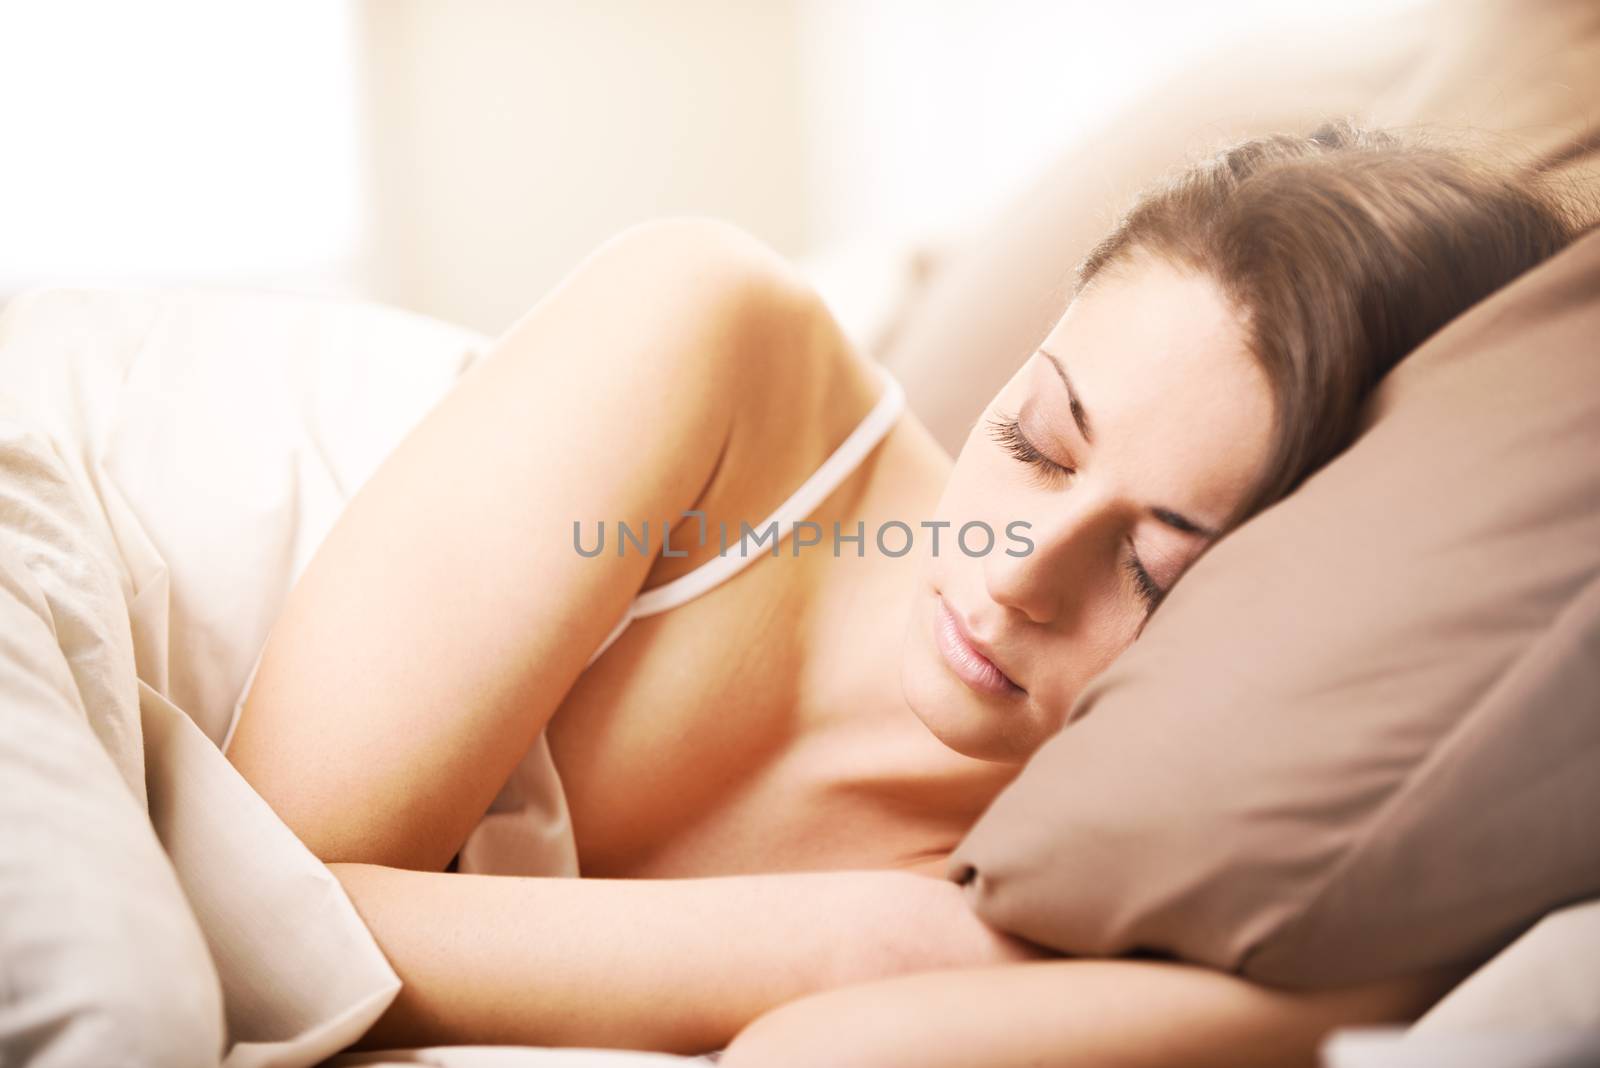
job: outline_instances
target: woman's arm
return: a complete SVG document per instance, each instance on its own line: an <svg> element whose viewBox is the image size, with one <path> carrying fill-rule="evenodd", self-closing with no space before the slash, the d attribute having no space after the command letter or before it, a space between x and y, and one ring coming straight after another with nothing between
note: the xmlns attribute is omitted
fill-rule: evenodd
<svg viewBox="0 0 1600 1068"><path fill-rule="evenodd" d="M764 1015L738 1035L720 1061L721 1068L911 1068L1020 1068L1047 1064L1057 1068L1291 1068L1316 1065L1320 1041L1339 1026L1411 1020L1462 978L1460 971L1445 971L1327 991L1298 993L1273 990L1234 976L1193 966L1151 961L1058 959L978 968L961 968L897 977L810 995Z"/></svg>
<svg viewBox="0 0 1600 1068"><path fill-rule="evenodd" d="M659 880L535 878L432 873L356 864L332 864L333 870L404 983L396 1001L359 1044L370 1049L455 1043L604 1046L692 1053L722 1048L754 1018L788 1001L832 987L925 969L1038 959L1043 951L990 929L970 911L957 884L900 871L845 871Z"/></svg>
<svg viewBox="0 0 1600 1068"><path fill-rule="evenodd" d="M687 218L637 226L602 246L499 339L400 443L352 498L289 595L272 631L227 757L320 859L442 870L648 576L654 553L580 557L573 547L573 523L649 522L657 551L662 521L680 522L719 468L731 436L761 409L751 399L796 363L801 346L830 343L821 302L772 251L727 224Z"/></svg>

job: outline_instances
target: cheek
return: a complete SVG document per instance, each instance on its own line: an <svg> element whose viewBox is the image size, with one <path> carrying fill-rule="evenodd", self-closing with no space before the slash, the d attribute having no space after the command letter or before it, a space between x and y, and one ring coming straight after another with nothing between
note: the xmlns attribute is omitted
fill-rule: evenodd
<svg viewBox="0 0 1600 1068"><path fill-rule="evenodd" d="M1085 616L1085 633L1081 644L1083 649L1082 663L1084 675L1080 682L1086 682L1105 668L1134 642L1144 618L1143 611L1131 604L1120 588L1108 590L1103 599L1096 602Z"/></svg>
<svg viewBox="0 0 1600 1068"><path fill-rule="evenodd" d="M1118 590L1102 587L1085 599L1067 629L1040 632L1039 658L1048 668L1034 686L1039 702L1053 729L1064 725L1074 703L1090 681L1113 663L1135 640L1144 617L1142 612L1129 608Z"/></svg>
<svg viewBox="0 0 1600 1068"><path fill-rule="evenodd" d="M1024 502L1019 476L1025 474L1024 469L989 438L987 421L992 413L987 409L970 432L954 464L939 501L935 518L949 521L958 526L962 522L978 519L992 522L996 517L1010 511L1019 513L1010 518L1027 518L1019 510Z"/></svg>
<svg viewBox="0 0 1600 1068"><path fill-rule="evenodd" d="M937 554L928 558L925 565L936 579L970 567L983 567L983 557L968 557L958 546L959 533L966 523L980 522L987 526L993 537L993 553L1017 544L1007 538L1007 523L1029 519L1026 496L1017 489L1015 461L998 453L998 449L986 440L969 437L948 478L933 514L927 518L938 524ZM981 529L975 528L969 532L968 547L977 552L987 539ZM919 538L928 538L932 547L931 532L918 531Z"/></svg>

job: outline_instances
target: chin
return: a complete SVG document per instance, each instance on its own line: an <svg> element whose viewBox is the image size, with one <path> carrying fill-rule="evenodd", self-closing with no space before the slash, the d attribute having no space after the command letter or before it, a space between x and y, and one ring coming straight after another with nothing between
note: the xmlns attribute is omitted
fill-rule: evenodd
<svg viewBox="0 0 1600 1068"><path fill-rule="evenodd" d="M901 661L902 692L913 713L942 744L961 755L980 760L1004 763L1022 763L1036 746L1036 722L1027 702L996 703L972 691L947 668L934 643L932 597L923 599L922 610L913 613Z"/></svg>

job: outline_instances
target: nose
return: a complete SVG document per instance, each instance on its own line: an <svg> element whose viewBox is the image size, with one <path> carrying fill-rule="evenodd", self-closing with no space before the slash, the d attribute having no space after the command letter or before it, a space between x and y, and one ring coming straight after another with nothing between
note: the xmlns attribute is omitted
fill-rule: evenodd
<svg viewBox="0 0 1600 1068"><path fill-rule="evenodd" d="M989 597L998 604L1020 611L1033 623L1052 625L1087 606L1109 563L1114 567L1116 548L1115 514L1106 504L1081 491L1050 513L1029 517L1030 527L1024 533L1034 547L1024 555L1011 555L1005 549L1021 552L1027 547L1013 542L984 557L984 576Z"/></svg>

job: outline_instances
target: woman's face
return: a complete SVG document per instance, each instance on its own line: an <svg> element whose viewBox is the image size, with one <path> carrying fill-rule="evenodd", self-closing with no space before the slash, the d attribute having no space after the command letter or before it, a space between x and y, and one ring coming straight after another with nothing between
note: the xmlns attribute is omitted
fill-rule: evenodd
<svg viewBox="0 0 1600 1068"><path fill-rule="evenodd" d="M1099 275L991 403L969 433L934 517L945 522L936 551L928 557L911 616L902 668L903 689L913 710L943 743L970 757L1021 762L1062 724L1081 689L1137 637L1152 602L1170 588L1261 474L1271 445L1273 411L1268 382L1246 347L1243 326L1212 281L1137 252L1112 272ZM994 548L982 555L967 555L954 535L975 520L995 531ZM965 543L975 553L984 547L983 529L974 527Z"/></svg>

